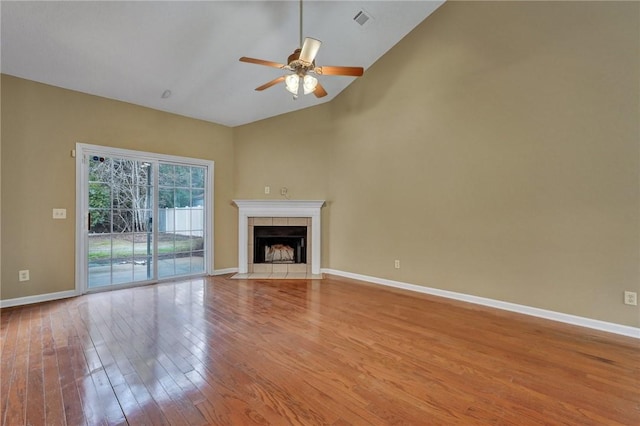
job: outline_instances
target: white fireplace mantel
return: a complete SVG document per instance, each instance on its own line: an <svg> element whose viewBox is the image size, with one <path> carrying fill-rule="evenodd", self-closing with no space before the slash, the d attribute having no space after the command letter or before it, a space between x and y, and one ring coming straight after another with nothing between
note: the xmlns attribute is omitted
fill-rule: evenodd
<svg viewBox="0 0 640 426"><path fill-rule="evenodd" d="M248 218L253 217L300 217L311 218L311 274L320 274L321 262L321 228L320 211L325 202L324 200L233 200L239 209L239 213L238 232L239 236L238 251L238 273L248 273Z"/></svg>

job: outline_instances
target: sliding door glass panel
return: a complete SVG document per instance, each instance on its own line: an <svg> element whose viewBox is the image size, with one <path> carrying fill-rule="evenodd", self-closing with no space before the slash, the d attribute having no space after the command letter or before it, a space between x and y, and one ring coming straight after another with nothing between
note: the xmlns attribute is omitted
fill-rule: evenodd
<svg viewBox="0 0 640 426"><path fill-rule="evenodd" d="M153 260L152 227L153 197L153 169L151 163L134 159L94 156L88 156L88 208L89 212L88 253L88 288L92 288L153 279L151 264Z"/></svg>
<svg viewBox="0 0 640 426"><path fill-rule="evenodd" d="M159 167L158 244L158 276L162 278L200 273L205 271L204 253L205 193L206 167L160 163Z"/></svg>

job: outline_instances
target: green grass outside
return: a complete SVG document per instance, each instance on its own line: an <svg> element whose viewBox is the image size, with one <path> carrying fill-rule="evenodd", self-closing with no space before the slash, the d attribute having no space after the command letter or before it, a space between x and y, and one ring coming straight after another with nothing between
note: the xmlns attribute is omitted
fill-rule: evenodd
<svg viewBox="0 0 640 426"><path fill-rule="evenodd" d="M109 238L109 235L102 234L98 236L89 236L89 249L88 258L89 262L116 258L147 257L147 241L132 242L131 239L123 238ZM182 253L197 250L202 250L203 238L193 239L182 237L175 240L167 238L159 238L158 245L158 254ZM153 251L153 241L151 248Z"/></svg>

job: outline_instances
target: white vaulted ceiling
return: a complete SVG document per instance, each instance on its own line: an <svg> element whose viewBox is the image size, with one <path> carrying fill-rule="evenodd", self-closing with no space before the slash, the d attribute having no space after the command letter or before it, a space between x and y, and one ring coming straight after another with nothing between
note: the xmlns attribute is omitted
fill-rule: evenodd
<svg viewBox="0 0 640 426"><path fill-rule="evenodd" d="M283 70L239 62L241 55L284 63L299 43L299 1L110 1L92 2L58 1L33 2L25 1L2 1L0 5L1 23L1 57L0 68L3 73L52 85L230 126L236 126L330 101L353 81L352 77L322 76L318 78L329 94L320 100L309 94L294 101L281 84L262 92L255 92L255 87L284 74ZM323 43L315 60L318 65L363 66L365 70L444 2L440 1L374 1L304 1L304 35L320 39ZM363 26L353 20L362 9L371 17ZM164 99L160 96L166 90L171 90L171 97Z"/></svg>

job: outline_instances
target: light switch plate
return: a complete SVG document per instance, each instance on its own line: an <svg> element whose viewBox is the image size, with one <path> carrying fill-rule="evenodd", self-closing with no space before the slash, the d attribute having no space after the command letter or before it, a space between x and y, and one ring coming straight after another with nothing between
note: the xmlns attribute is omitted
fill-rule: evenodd
<svg viewBox="0 0 640 426"><path fill-rule="evenodd" d="M66 219L66 209L60 209L54 208L53 211L53 219Z"/></svg>

